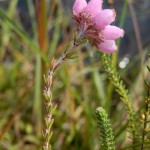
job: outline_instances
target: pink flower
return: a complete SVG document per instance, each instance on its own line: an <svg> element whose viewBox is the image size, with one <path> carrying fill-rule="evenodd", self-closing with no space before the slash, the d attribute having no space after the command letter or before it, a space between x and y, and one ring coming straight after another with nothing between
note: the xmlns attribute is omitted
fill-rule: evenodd
<svg viewBox="0 0 150 150"><path fill-rule="evenodd" d="M87 0L75 0L75 2L73 6L73 13L76 26L77 30L78 30L79 36L82 36L87 39L100 50L106 53L111 53L118 49L115 43L115 40L119 38L124 36L124 30L118 27L110 25L111 23L115 21L116 14L114 10L112 9L106 9L102 10L102 5L103 1L101 0L90 0L88 4L86 1Z"/></svg>

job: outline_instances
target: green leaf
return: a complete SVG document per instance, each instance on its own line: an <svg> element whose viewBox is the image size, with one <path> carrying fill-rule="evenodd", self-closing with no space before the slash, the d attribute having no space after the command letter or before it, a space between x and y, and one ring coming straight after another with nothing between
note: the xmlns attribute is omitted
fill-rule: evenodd
<svg viewBox="0 0 150 150"><path fill-rule="evenodd" d="M6 15L4 10L0 8L0 19L5 22L8 26L16 32L29 46L31 46L32 51L33 51L38 54L39 54L42 59L46 61L46 57L40 50L36 45L34 42L33 44L33 42L23 30L18 27L19 26L15 24L12 19L11 19Z"/></svg>

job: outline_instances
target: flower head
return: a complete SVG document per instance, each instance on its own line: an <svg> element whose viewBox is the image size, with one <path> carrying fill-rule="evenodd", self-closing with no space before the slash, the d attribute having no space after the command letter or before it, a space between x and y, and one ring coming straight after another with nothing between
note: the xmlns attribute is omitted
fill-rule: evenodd
<svg viewBox="0 0 150 150"><path fill-rule="evenodd" d="M124 30L118 27L110 25L111 23L115 21L116 14L114 10L112 9L106 9L102 10L102 5L103 1L101 0L90 0L88 4L86 1L87 0L76 0L73 6L73 13L76 26L77 30L78 30L79 36L84 36L84 38L88 39L91 43L97 47L97 48L106 53L111 53L116 50L117 50L117 47L115 43L115 40L120 37L123 37L124 33Z"/></svg>

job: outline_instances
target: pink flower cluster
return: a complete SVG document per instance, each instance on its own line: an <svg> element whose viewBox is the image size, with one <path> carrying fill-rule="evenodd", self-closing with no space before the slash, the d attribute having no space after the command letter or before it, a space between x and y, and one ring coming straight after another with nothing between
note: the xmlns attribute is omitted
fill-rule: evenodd
<svg viewBox="0 0 150 150"><path fill-rule="evenodd" d="M102 5L103 1L101 0L90 0L88 4L86 1L87 0L76 0L73 6L73 11L74 17L73 17L75 21L76 27L78 31L79 35L83 36L87 39L100 50L106 53L111 53L118 49L115 43L115 40L120 37L123 37L124 33L124 30L119 28L115 26L110 25L111 23L115 21L116 14L114 10L112 9L106 9L102 10Z"/></svg>

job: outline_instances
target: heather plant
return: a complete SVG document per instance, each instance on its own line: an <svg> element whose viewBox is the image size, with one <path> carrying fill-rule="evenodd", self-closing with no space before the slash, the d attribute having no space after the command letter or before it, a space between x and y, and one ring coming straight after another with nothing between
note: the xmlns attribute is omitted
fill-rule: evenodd
<svg viewBox="0 0 150 150"><path fill-rule="evenodd" d="M47 103L46 110L47 113L45 119L45 130L43 131L44 137L44 149L47 150L49 149L49 143L51 136L52 132L50 131L51 125L54 123L51 120L52 113L53 109L49 109L49 108L51 104L51 91L50 89L52 84L52 80L54 72L61 66L62 62L66 60L67 59L73 58L73 56L77 47L78 46L88 41L99 49L106 53L111 53L116 50L117 50L117 46L115 44L115 39L120 38L118 37L123 37L124 33L123 29L121 29L115 26L111 26L110 24L115 20L116 15L114 10L108 9L102 10L102 0L92 0L88 3L84 0L76 0L73 6L73 19L75 23L76 26L75 31L73 37L71 41L62 55L56 62L55 58L51 63L48 75L44 92L46 99L50 99ZM51 111L47 111L47 109L49 110ZM109 147L108 144L107 147ZM51 145L50 148L51 150Z"/></svg>
<svg viewBox="0 0 150 150"><path fill-rule="evenodd" d="M142 114L141 115L141 121L143 125L142 129L142 133L141 137L142 135L141 141L141 145L140 143L141 147L141 150L147 149L146 148L145 140L149 139L149 134L150 124L149 126L150 113L149 109L150 105L150 85L149 81L145 81L145 85L147 93L147 97L146 95L144 103L144 108L143 108L144 110ZM148 65L147 67L149 74L150 72L150 68ZM150 55L149 58L150 60Z"/></svg>
<svg viewBox="0 0 150 150"><path fill-rule="evenodd" d="M115 150L115 146L113 132L111 127L110 120L109 121L108 116L104 109L102 107L98 107L96 110L97 121L98 127L99 125L100 131L101 143L102 149L107 150Z"/></svg>
<svg viewBox="0 0 150 150"><path fill-rule="evenodd" d="M127 6L127 0L123 2L123 9L121 13L121 20L120 27L113 25L118 15L113 9L102 9L103 0L74 0L70 19L72 19L73 25L69 26L68 16L64 15L62 1L56 0L52 1L40 0L31 1L27 0L27 3L33 31L29 35L24 30L24 26L20 27L21 23L19 19L14 21L12 18L15 8L17 8L17 0L10 2L10 6L7 13L0 7L0 23L2 36L1 40L2 48L0 59L5 63L0 64L0 90L3 94L0 93L0 99L6 99L5 103L0 101L0 107L8 108L1 114L5 116L0 123L0 149L37 149L50 150L57 149L68 150L72 149L81 150L95 150L99 149L106 150L124 149L141 150L148 150L150 147L150 123L150 105L150 88L149 81L144 74L148 74L150 70L147 57L145 59L144 65L147 64L148 73L141 67L143 70L138 70L138 63L136 63L137 67L133 71L133 75L129 73L133 81L128 80L128 75L126 71L122 71L117 68L117 58L120 42L125 33L123 23ZM140 93L141 99L137 96L141 88L144 93ZM142 78L139 82L140 72L142 71ZM111 8L113 8L113 1L109 1L111 4ZM87 57L91 62L86 64ZM11 69L7 66L15 64ZM145 78L145 88L142 84ZM97 60L94 58L96 52ZM139 83L137 87L135 82ZM87 53L81 52L86 50ZM7 50L5 54L5 46Z"/></svg>

